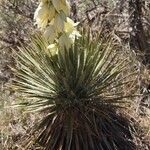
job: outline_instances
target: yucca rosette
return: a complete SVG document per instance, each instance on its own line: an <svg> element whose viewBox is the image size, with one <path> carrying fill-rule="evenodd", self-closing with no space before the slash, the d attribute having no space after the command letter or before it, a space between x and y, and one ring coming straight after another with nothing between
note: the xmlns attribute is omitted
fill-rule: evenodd
<svg viewBox="0 0 150 150"><path fill-rule="evenodd" d="M29 47L25 46L17 50L18 55L15 59L17 64L20 66L15 72L15 78L13 88L19 92L24 99L16 105L22 107L28 112L37 113L37 115L42 115L41 119L37 122L31 130L27 139L23 144L23 148L28 150L32 145L32 141L44 150L135 150L136 148L134 141L134 130L132 126L132 121L125 118L125 115L118 112L124 112L132 102L133 94L124 90L124 89L132 86L135 80L130 77L134 74L129 71L127 66L131 64L130 60L125 58L120 57L122 52L118 43L113 37L106 36L101 33L97 34L93 37L90 31L85 31L83 30L81 39L75 39L74 43L69 50L65 49L63 50L58 47L58 44L50 44L47 49L47 41L40 36L36 35L32 40L33 40ZM61 37L63 42L60 44L63 44L67 37ZM126 71L126 77L121 73ZM135 73L137 73L135 68Z"/></svg>

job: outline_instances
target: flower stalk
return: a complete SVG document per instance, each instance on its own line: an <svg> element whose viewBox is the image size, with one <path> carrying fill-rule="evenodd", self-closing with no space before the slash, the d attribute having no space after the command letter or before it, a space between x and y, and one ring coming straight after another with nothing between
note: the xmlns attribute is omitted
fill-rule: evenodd
<svg viewBox="0 0 150 150"><path fill-rule="evenodd" d="M65 49L69 49L74 42L76 37L78 37L77 38L81 36L77 30L76 27L79 23L75 23L73 20L68 17L70 13L70 5L68 1L66 0L40 0L40 3L34 14L34 18L39 29L44 32L44 36L48 41L49 42L48 51L49 51L51 55L53 55L57 54L58 50L58 48Z"/></svg>

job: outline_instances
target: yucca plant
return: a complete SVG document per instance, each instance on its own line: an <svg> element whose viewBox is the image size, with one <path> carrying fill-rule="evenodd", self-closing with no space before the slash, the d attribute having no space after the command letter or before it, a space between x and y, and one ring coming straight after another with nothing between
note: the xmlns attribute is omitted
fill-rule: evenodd
<svg viewBox="0 0 150 150"><path fill-rule="evenodd" d="M64 50L60 49L56 55L52 56L47 50L48 43L40 36L35 36L32 40L32 45L27 47L18 48L16 60L19 67L15 71L16 78L14 82L14 86L17 91L21 92L24 98L23 102L18 105L23 106L29 111L32 112L37 111L44 114L39 123L35 125L31 132L35 137L37 142L46 150L135 150L135 146L132 140L132 127L130 121L118 113L119 110L128 106L129 98L131 96L124 92L124 87L130 83L129 79L129 75L125 76L122 76L122 72L126 71L127 60L119 57L119 47L116 41L110 36L103 38L102 39L101 34L92 35L89 30L87 34L84 30L80 39L76 39L75 44L68 50Z"/></svg>

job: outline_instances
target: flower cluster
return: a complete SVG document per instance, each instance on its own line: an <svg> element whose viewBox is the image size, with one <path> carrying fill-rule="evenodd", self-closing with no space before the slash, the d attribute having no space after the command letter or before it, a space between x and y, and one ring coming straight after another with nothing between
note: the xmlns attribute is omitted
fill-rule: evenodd
<svg viewBox="0 0 150 150"><path fill-rule="evenodd" d="M74 42L75 41L75 37L79 37L80 35L78 31L76 29L76 25L77 27L78 23L76 23L68 17L70 13L70 6L68 1L66 0L40 0L40 3L36 11L35 12L34 18L39 29L40 28L43 32L44 30L44 35L47 40L48 38L48 40L50 44L48 47L52 55L56 54L58 50L58 47L69 49Z"/></svg>

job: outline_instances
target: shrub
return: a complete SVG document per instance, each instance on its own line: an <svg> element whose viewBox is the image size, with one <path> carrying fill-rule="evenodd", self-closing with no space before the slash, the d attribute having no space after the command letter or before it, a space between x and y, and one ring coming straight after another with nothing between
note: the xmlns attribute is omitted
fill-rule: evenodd
<svg viewBox="0 0 150 150"><path fill-rule="evenodd" d="M130 96L124 90L124 86L126 86L130 83L129 78L130 75L122 76L122 72L127 71L127 67L128 61L119 57L119 47L116 41L109 35L102 38L100 33L93 36L90 31L86 34L84 30L80 39L76 39L75 44L68 50L59 50L57 55L51 56L51 54L47 52L47 42L42 37L38 35L33 38L31 46L19 48L18 58L15 59L19 66L15 71L16 79L14 82L15 89L22 93L25 101L24 101L18 105L23 106L28 110L32 112L37 111L43 114L43 118L36 124L31 132L35 137L37 142L47 150L53 149L72 150L82 149L83 150L108 150L115 150L113 149L122 150L134 150L135 146L132 140L133 139L131 122L120 114L119 115L118 110L128 107Z"/></svg>

